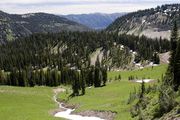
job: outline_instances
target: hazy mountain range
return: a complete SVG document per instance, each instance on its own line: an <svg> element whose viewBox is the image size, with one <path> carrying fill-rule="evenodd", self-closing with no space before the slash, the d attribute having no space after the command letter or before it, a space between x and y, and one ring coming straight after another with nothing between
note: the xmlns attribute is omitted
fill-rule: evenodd
<svg viewBox="0 0 180 120"><path fill-rule="evenodd" d="M116 13L110 14L99 13L95 13L91 14L74 14L62 16L68 19L87 26L90 28L95 29L103 29L105 28L113 22L113 21L119 17L122 17L120 16L127 14L125 13Z"/></svg>

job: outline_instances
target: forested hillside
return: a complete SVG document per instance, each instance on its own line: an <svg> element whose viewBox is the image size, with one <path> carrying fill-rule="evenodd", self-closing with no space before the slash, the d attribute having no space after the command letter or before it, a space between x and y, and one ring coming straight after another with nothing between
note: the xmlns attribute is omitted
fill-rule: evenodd
<svg viewBox="0 0 180 120"><path fill-rule="evenodd" d="M62 61L64 65L70 64L71 67L77 67L79 68L84 65L88 63L88 64L92 65L90 58L93 53L98 49L101 48L102 55L97 56L96 60L99 57L101 63L107 66L106 62L110 59L115 62L110 65L112 65L118 63L116 59L117 56L120 61L118 61L122 64L117 67L122 67L128 64L128 62L123 65L123 61L120 59L125 53L128 61L131 56L130 52L137 51L137 57L141 60L152 60L154 52L162 53L168 51L170 48L169 44L171 43L165 39L154 39L146 38L145 36L139 37L124 34L119 36L115 34L103 32L62 32L58 33L52 34L54 33L42 34L35 34L28 37L16 40L0 46L0 53L1 57L0 62L0 67L4 70L8 71L14 67L17 67L18 69L23 68L30 65L38 67L38 68L50 66L56 66Z"/></svg>
<svg viewBox="0 0 180 120"><path fill-rule="evenodd" d="M177 22L175 20L171 35L171 50L170 48L171 53L170 62L166 71L165 75L162 75L162 81L160 81L152 86L147 87L143 81L140 88L139 92L134 91L134 92L130 94L129 100L129 104L133 103L133 105L131 109L131 115L134 119L141 120L151 119L168 120L178 120L180 117L180 82L179 78L180 74L180 41L179 37L178 32Z"/></svg>
<svg viewBox="0 0 180 120"><path fill-rule="evenodd" d="M18 38L27 36L34 33L44 33L51 32L53 33L63 31L85 31L90 30L89 28L83 25L77 23L73 21L68 20L68 19L51 14L41 13L32 13L20 15L14 14L10 14L0 11L0 43L5 43L5 42L14 40Z"/></svg>
<svg viewBox="0 0 180 120"><path fill-rule="evenodd" d="M124 33L128 34L141 35L139 36L144 35L148 37L153 38L160 37L170 39L171 30L172 28L172 24L175 19L180 19L179 13L180 11L180 4L171 4L169 5L165 5L159 6L155 8L148 9L130 13L123 16L115 20L107 29L107 31L115 31L119 33L120 34Z"/></svg>
<svg viewBox="0 0 180 120"><path fill-rule="evenodd" d="M0 75L1 79L1 84L19 86L30 86L39 85L56 86L62 84L72 84L73 88L76 88L73 95L79 95L79 90L82 90L82 94L84 94L85 86L92 86L99 87L106 84L107 78L107 70L111 70L113 68L119 68L126 69L133 61L138 62L142 60L148 60L154 62L154 53L165 52L169 50L169 44L168 40L155 40L144 37L139 37L113 34L104 32L60 32L62 33L34 34L29 37L24 38L9 42L0 46L0 65L1 71ZM95 62L93 65L92 57L99 48L101 53L95 56ZM134 55L133 51L138 52Z"/></svg>

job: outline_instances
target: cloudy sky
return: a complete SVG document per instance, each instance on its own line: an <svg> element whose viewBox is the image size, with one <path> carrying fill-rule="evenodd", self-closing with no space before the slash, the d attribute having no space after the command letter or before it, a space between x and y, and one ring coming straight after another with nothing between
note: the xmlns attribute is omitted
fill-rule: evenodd
<svg viewBox="0 0 180 120"><path fill-rule="evenodd" d="M58 14L72 14L91 13L99 12L104 13L125 12L130 12L142 9L151 8L151 7L155 7L158 5L174 3L180 3L180 0L0 0L0 10L10 13L16 13L20 14L27 13L42 12Z"/></svg>

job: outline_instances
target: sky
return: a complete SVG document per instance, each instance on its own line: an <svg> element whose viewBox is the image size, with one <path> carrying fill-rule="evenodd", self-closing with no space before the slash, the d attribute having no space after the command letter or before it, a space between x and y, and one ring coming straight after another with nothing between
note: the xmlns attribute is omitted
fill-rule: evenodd
<svg viewBox="0 0 180 120"><path fill-rule="evenodd" d="M180 0L0 0L0 10L4 11L5 12L19 14L29 13L42 12L57 14L61 14L65 15L70 14L82 14L87 13L85 14L92 13L113 13L126 12L130 12L134 11L141 10L148 8L156 7L157 5L168 4L176 3L180 3Z"/></svg>

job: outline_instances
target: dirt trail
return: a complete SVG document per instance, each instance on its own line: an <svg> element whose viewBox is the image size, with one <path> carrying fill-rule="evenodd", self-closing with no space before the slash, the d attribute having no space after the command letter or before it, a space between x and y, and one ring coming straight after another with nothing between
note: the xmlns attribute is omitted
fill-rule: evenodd
<svg viewBox="0 0 180 120"><path fill-rule="evenodd" d="M63 88L55 88L57 89L53 89L53 91L56 95L56 93L65 92L65 89Z"/></svg>
<svg viewBox="0 0 180 120"><path fill-rule="evenodd" d="M61 88L57 88L53 89L54 94L53 99L58 105L60 109L61 107L61 103L57 101L57 95L61 92L65 92L65 89Z"/></svg>

